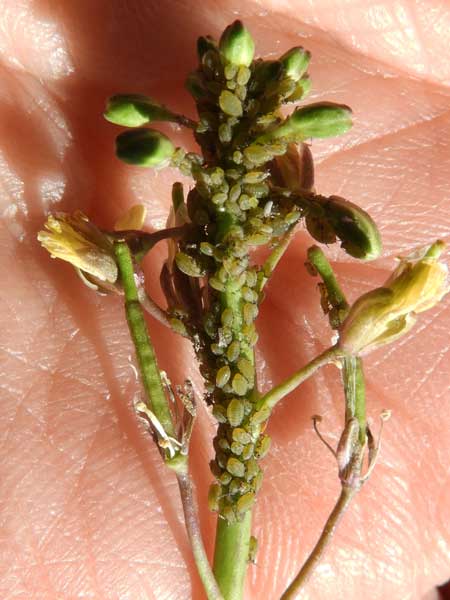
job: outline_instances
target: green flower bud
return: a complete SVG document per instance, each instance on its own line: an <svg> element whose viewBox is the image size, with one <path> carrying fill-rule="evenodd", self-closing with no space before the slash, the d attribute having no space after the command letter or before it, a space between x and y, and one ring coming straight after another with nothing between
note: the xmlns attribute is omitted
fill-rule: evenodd
<svg viewBox="0 0 450 600"><path fill-rule="evenodd" d="M145 95L117 95L113 96L108 100L104 118L114 124L127 127L138 127L156 121L173 121L177 119L173 113L150 98Z"/></svg>
<svg viewBox="0 0 450 600"><path fill-rule="evenodd" d="M189 74L185 82L185 87L195 100L198 101L206 100L211 98L211 93L206 89L204 79L202 75L199 71L194 71Z"/></svg>
<svg viewBox="0 0 450 600"><path fill-rule="evenodd" d="M256 139L256 143L264 143L276 139L283 139L286 141L301 141L308 138L323 138L341 135L349 130L352 126L351 113L351 109L347 106L324 102L313 104L297 109L280 125L273 130Z"/></svg>
<svg viewBox="0 0 450 600"><path fill-rule="evenodd" d="M284 54L280 59L280 61L284 66L286 75L295 81L298 81L305 73L309 65L311 54L301 47L294 47Z"/></svg>
<svg viewBox="0 0 450 600"><path fill-rule="evenodd" d="M226 28L221 37L219 44L220 51L225 59L231 64L249 66L252 62L254 54L255 45L252 37L250 33L244 26L241 21L237 20Z"/></svg>
<svg viewBox="0 0 450 600"><path fill-rule="evenodd" d="M116 155L123 161L129 164L145 167L161 167L166 165L169 161L175 150L175 148L171 141L163 134L157 131L150 129L134 129L120 134L116 139Z"/></svg>
<svg viewBox="0 0 450 600"><path fill-rule="evenodd" d="M375 223L368 213L356 205L344 199L337 196L331 196L326 204L326 213L332 228L341 242L341 246L347 253L356 258L364 260L372 260L380 256L382 248L382 243L379 231Z"/></svg>

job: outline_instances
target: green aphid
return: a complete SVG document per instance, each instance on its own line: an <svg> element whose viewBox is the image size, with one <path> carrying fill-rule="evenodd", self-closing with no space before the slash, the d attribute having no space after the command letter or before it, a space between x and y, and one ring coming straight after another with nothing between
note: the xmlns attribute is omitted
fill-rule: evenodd
<svg viewBox="0 0 450 600"><path fill-rule="evenodd" d="M227 350L227 359L231 362L235 362L238 358L240 354L240 343L237 341L233 341L230 345Z"/></svg>
<svg viewBox="0 0 450 600"><path fill-rule="evenodd" d="M231 452L235 455L241 455L243 452L244 446L241 444L237 442L232 442L231 447Z"/></svg>
<svg viewBox="0 0 450 600"><path fill-rule="evenodd" d="M252 535L250 538L249 543L248 563L256 564L256 557L258 549L258 542L256 537Z"/></svg>
<svg viewBox="0 0 450 600"><path fill-rule="evenodd" d="M250 384L253 384L255 375L255 371L254 366L251 361L243 357L238 360L237 365L240 372Z"/></svg>
<svg viewBox="0 0 450 600"><path fill-rule="evenodd" d="M267 454L270 448L271 444L271 439L268 435L265 435L261 436L256 445L255 450L255 456L256 458L261 459Z"/></svg>
<svg viewBox="0 0 450 600"><path fill-rule="evenodd" d="M206 275L206 271L204 267L197 260L191 256L183 252L178 252L175 257L175 261L179 269L188 276L197 278Z"/></svg>
<svg viewBox="0 0 450 600"><path fill-rule="evenodd" d="M216 375L216 383L217 387L222 388L227 384L229 380L231 375L231 371L229 366L225 365L219 369Z"/></svg>
<svg viewBox="0 0 450 600"><path fill-rule="evenodd" d="M244 477L246 472L245 465L241 461L234 457L230 457L227 462L226 466L228 473L235 477Z"/></svg>
<svg viewBox="0 0 450 600"><path fill-rule="evenodd" d="M230 506L226 506L223 510L222 513L223 517L231 524L235 523L237 520L236 514L234 509Z"/></svg>
<svg viewBox="0 0 450 600"><path fill-rule="evenodd" d="M250 443L252 439L250 434L244 429L243 428L235 427L232 432L232 439L242 444L248 444Z"/></svg>
<svg viewBox="0 0 450 600"><path fill-rule="evenodd" d="M248 303L244 303L242 311L243 311L243 318L245 323L248 324L252 324L253 322L256 318L258 314L258 308L256 304L250 303L246 302Z"/></svg>
<svg viewBox="0 0 450 600"><path fill-rule="evenodd" d="M240 373L236 373L233 377L231 383L233 391L239 396L244 396L247 392L249 388L249 383L245 377Z"/></svg>
<svg viewBox="0 0 450 600"><path fill-rule="evenodd" d="M222 313L221 315L221 319L222 325L229 327L232 327L234 320L234 314L232 309L230 308L226 308Z"/></svg>
<svg viewBox="0 0 450 600"><path fill-rule="evenodd" d="M254 452L254 444L251 443L244 446L242 454L242 458L245 460L247 460L253 456Z"/></svg>
<svg viewBox="0 0 450 600"><path fill-rule="evenodd" d="M216 420L220 423L227 423L228 419L227 418L227 414L226 409L222 406L217 404L212 408L212 413Z"/></svg>
<svg viewBox="0 0 450 600"><path fill-rule="evenodd" d="M232 478L231 474L229 472L225 471L223 471L220 476L219 479L222 485L227 486L231 480Z"/></svg>
<svg viewBox="0 0 450 600"><path fill-rule="evenodd" d="M217 484L212 484L209 489L208 496L208 505L209 509L213 512L219 512L219 502L221 491L221 486Z"/></svg>
<svg viewBox="0 0 450 600"><path fill-rule="evenodd" d="M269 418L271 411L269 408L263 408L251 415L251 422L254 424L261 424L267 420Z"/></svg>
<svg viewBox="0 0 450 600"><path fill-rule="evenodd" d="M230 116L235 117L241 117L243 113L243 109L241 100L233 93L228 90L224 90L220 95L219 99L219 103L220 107L224 113Z"/></svg>
<svg viewBox="0 0 450 600"><path fill-rule="evenodd" d="M232 427L236 427L241 424L244 417L244 404L240 399L234 398L229 402L226 413L228 421ZM240 441L239 439L235 441Z"/></svg>
<svg viewBox="0 0 450 600"><path fill-rule="evenodd" d="M248 492L239 498L237 502L236 509L237 507L237 512L242 514L246 512L253 506L255 499L255 494L251 492Z"/></svg>
<svg viewBox="0 0 450 600"><path fill-rule="evenodd" d="M245 477L246 481L250 481L255 478L258 473L260 469L257 462L254 458L252 458L247 461L246 466Z"/></svg>

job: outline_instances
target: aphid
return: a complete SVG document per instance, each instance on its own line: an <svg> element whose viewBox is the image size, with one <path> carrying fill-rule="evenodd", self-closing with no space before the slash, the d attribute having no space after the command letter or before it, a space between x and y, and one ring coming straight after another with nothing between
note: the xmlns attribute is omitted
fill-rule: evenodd
<svg viewBox="0 0 450 600"><path fill-rule="evenodd" d="M244 396L249 388L249 384L247 380L239 373L238 373L234 375L234 376L231 383L233 391L238 395L240 396Z"/></svg>
<svg viewBox="0 0 450 600"><path fill-rule="evenodd" d="M233 325L234 317L233 311L231 308L227 308L222 312L221 319L222 325L230 327Z"/></svg>
<svg viewBox="0 0 450 600"><path fill-rule="evenodd" d="M252 323L256 318L258 314L258 309L256 305L251 303L246 302L243 306L243 317L246 324L252 324Z"/></svg>
<svg viewBox="0 0 450 600"><path fill-rule="evenodd" d="M267 420L269 417L271 412L269 408L262 408L262 409L256 412L252 415L250 421L254 424L260 424Z"/></svg>
<svg viewBox="0 0 450 600"><path fill-rule="evenodd" d="M239 460L233 457L232 457L228 459L226 468L227 468L228 473L235 477L244 477L246 471L245 468L244 464Z"/></svg>
<svg viewBox="0 0 450 600"><path fill-rule="evenodd" d="M245 476L246 481L250 481L257 475L260 470L256 460L252 458L247 461L246 465L246 469Z"/></svg>
<svg viewBox="0 0 450 600"><path fill-rule="evenodd" d="M250 360L244 358L240 358L237 363L237 367L242 374L250 384L253 384L254 378L254 367Z"/></svg>
<svg viewBox="0 0 450 600"><path fill-rule="evenodd" d="M243 445L237 442L232 442L231 447L231 452L236 455L241 455L243 451L244 447Z"/></svg>
<svg viewBox="0 0 450 600"><path fill-rule="evenodd" d="M219 103L220 107L224 113L233 117L239 117L242 115L243 111L242 103L237 96L228 90L223 90L219 97Z"/></svg>
<svg viewBox="0 0 450 600"><path fill-rule="evenodd" d="M217 387L222 388L227 384L229 380L231 375L231 371L229 366L225 365L219 369L216 375L216 383Z"/></svg>
<svg viewBox="0 0 450 600"><path fill-rule="evenodd" d="M208 505L209 509L213 512L219 512L219 501L221 490L221 486L217 484L212 484L209 489L208 496Z"/></svg>
<svg viewBox="0 0 450 600"><path fill-rule="evenodd" d="M178 252L175 257L175 261L179 269L184 273L189 276L194 277L201 277L205 275L206 271L199 262L189 255L183 252Z"/></svg>
<svg viewBox="0 0 450 600"><path fill-rule="evenodd" d="M254 503L255 497L254 493L250 492L248 492L239 498L237 502L237 509L238 513L243 513L250 509Z"/></svg>
<svg viewBox="0 0 450 600"><path fill-rule="evenodd" d="M259 459L262 459L268 452L270 448L271 444L271 439L268 435L264 435L262 436L261 436L255 448L255 457Z"/></svg>
<svg viewBox="0 0 450 600"><path fill-rule="evenodd" d="M242 455L242 459L247 460L253 456L254 450L254 444L250 443L246 445L245 445L243 449Z"/></svg>
<svg viewBox="0 0 450 600"><path fill-rule="evenodd" d="M219 481L225 486L228 485L232 478L230 473L226 471L223 471L219 477Z"/></svg>
<svg viewBox="0 0 450 600"><path fill-rule="evenodd" d="M226 423L227 421L227 414L226 409L222 406L217 404L213 407L212 412L213 415L219 423Z"/></svg>
<svg viewBox="0 0 450 600"><path fill-rule="evenodd" d="M234 510L231 506L228 506L223 509L222 513L224 518L231 524L236 522L237 518L236 519L236 514Z"/></svg>
<svg viewBox="0 0 450 600"><path fill-rule="evenodd" d="M226 413L228 421L232 427L236 427L241 424L244 417L244 406L242 401L236 398L233 398L228 405ZM239 439L234 441L240 441Z"/></svg>
<svg viewBox="0 0 450 600"><path fill-rule="evenodd" d="M251 437L249 433L242 428L237 427L233 429L232 434L232 439L242 444L247 444L251 442Z"/></svg>
<svg viewBox="0 0 450 600"><path fill-rule="evenodd" d="M258 549L258 542L256 537L255 536L251 536L250 538L249 545L248 562L253 563L251 564L256 564L256 557Z"/></svg>
<svg viewBox="0 0 450 600"><path fill-rule="evenodd" d="M241 188L240 184L237 184L233 185L229 192L228 198L230 202L236 202L240 196L241 194Z"/></svg>
<svg viewBox="0 0 450 600"><path fill-rule="evenodd" d="M236 361L240 354L240 343L237 341L233 341L230 345L227 350L227 359L231 362L232 362Z"/></svg>

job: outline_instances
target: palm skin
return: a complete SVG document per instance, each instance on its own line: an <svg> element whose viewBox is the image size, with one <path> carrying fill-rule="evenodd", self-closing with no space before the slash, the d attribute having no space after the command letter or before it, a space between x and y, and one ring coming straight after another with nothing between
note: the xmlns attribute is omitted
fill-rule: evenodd
<svg viewBox="0 0 450 600"><path fill-rule="evenodd" d="M312 51L313 100L323 99L350 104L355 112L355 127L345 137L313 143L318 191L345 196L368 210L380 226L384 242L384 257L373 264L358 264L333 246L327 249L350 299L383 282L396 254L449 234L448 200L450 185L448 142L450 135L448 33L449 12L437 2L366 3L313 1L301 8L295 2L246 4L222 1L208 4L104 1L55 3L3 0L0 7L1 94L0 159L3 265L1 358L2 380L1 485L2 558L0 562L0 598L36 600L91 598L98 600L203 598L183 526L175 481L163 467L156 450L138 424L130 406L138 388L122 306L116 297L98 297L82 286L69 266L50 259L34 240L48 210L81 208L106 228L132 203L144 202L149 209L148 228L164 225L172 180L179 175L168 170L156 173L124 166L113 157L113 140L118 130L100 117L106 97L115 92L148 93L193 117L193 106L181 83L195 63L195 38L204 33L218 34L239 15L251 29L260 55L278 54L299 43ZM448 345L449 300L423 315L411 335L366 357L368 412L375 421L382 408L391 408L394 416L385 429L381 461L339 529L334 545L304 594L304 598L422 599L449 575L450 518L448 408ZM324 418L322 429L336 442L342 423L342 394L336 369L329 366L280 405L269 424L274 449L265 461L265 482L255 510L254 532L260 543L256 566L250 567L246 598L277 598L312 547L339 490L335 464L311 431L310 415L320 413ZM261 383L266 389L312 358L330 343L330 332L319 308L316 283L302 268L310 238L301 230L272 280L259 320ZM205 507L213 424L205 409L200 410L190 460L202 508L202 524L208 549L213 547L214 519ZM189 377L199 381L190 347L149 320L161 365L177 383ZM144 263L151 292L161 301L157 278L165 248L157 248ZM175 143L194 147L184 132L167 129Z"/></svg>

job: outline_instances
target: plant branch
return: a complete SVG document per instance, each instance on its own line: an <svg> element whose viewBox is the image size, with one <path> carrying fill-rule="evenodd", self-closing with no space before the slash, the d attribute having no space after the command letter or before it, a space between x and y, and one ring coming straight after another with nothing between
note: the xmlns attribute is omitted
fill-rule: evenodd
<svg viewBox="0 0 450 600"><path fill-rule="evenodd" d="M321 535L316 545L299 572L295 578L281 597L281 600L293 600L301 590L312 574L323 557L334 536L338 525L348 508L351 501L357 490L351 487L343 486L339 497L324 527Z"/></svg>
<svg viewBox="0 0 450 600"><path fill-rule="evenodd" d="M197 503L195 497L192 483L186 465L186 469L176 473L184 515L186 527L196 565L206 593L209 600L224 600L210 566L203 542L200 528Z"/></svg>
<svg viewBox="0 0 450 600"><path fill-rule="evenodd" d="M267 393L261 397L257 404L258 410L267 409L272 410L277 403L296 388L307 379L319 368L342 357L342 353L338 347L334 346L329 348L280 384L274 387Z"/></svg>

